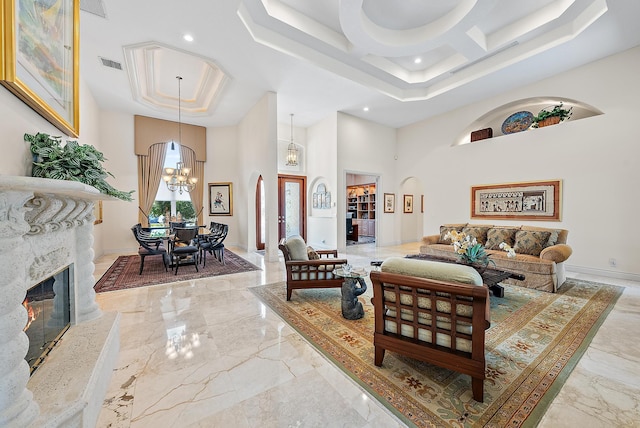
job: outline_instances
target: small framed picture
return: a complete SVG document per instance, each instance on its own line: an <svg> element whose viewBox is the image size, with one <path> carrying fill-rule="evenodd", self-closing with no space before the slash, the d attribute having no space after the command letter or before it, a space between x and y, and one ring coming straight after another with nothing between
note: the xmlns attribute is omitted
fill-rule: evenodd
<svg viewBox="0 0 640 428"><path fill-rule="evenodd" d="M384 193L384 213L394 213L395 205L395 194L391 193Z"/></svg>
<svg viewBox="0 0 640 428"><path fill-rule="evenodd" d="M209 183L209 215L226 215L231 216L233 213L232 182L224 182L222 183Z"/></svg>
<svg viewBox="0 0 640 428"><path fill-rule="evenodd" d="M404 208L404 213L413 213L413 195L408 195L404 194L404 200L403 204Z"/></svg>

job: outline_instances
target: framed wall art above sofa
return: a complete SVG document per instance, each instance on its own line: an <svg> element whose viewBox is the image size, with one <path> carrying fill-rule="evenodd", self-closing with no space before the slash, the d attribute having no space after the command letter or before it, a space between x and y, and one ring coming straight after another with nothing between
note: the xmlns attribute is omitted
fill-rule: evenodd
<svg viewBox="0 0 640 428"><path fill-rule="evenodd" d="M561 180L540 181L512 183L472 186L471 191L471 218L494 219L507 219L553 221L560 221L561 215Z"/></svg>

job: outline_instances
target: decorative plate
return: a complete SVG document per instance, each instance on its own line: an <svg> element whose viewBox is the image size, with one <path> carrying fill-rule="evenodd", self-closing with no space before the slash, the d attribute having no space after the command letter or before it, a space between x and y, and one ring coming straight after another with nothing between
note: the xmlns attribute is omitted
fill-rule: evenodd
<svg viewBox="0 0 640 428"><path fill-rule="evenodd" d="M503 123L501 129L503 134L508 134L520 132L528 129L532 125L534 116L531 112L527 111L520 111L509 116Z"/></svg>

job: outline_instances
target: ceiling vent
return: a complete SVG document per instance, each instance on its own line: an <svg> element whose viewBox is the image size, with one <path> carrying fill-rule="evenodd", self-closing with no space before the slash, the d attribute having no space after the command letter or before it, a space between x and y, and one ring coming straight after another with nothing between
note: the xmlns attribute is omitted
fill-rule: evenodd
<svg viewBox="0 0 640 428"><path fill-rule="evenodd" d="M101 61L103 66L116 69L118 70L122 70L122 64L119 62L102 57L99 57Z"/></svg>
<svg viewBox="0 0 640 428"><path fill-rule="evenodd" d="M80 10L91 13L106 19L106 13L103 2L102 0L80 0Z"/></svg>

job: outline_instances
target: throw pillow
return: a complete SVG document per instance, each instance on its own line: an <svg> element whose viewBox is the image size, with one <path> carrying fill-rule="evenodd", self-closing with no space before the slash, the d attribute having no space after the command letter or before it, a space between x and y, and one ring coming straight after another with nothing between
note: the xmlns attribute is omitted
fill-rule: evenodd
<svg viewBox="0 0 640 428"><path fill-rule="evenodd" d="M558 230L552 230L548 241L547 242L544 248L555 245L557 243L560 231Z"/></svg>
<svg viewBox="0 0 640 428"><path fill-rule="evenodd" d="M516 233L514 249L516 253L523 254L527 254L535 256L539 256L541 251L545 248L545 246L552 232L542 231L521 230Z"/></svg>
<svg viewBox="0 0 640 428"><path fill-rule="evenodd" d="M485 249L500 250L499 245L503 242L507 243L511 247L513 247L515 240L515 236L518 229L500 228L492 228L487 231L487 240L485 244Z"/></svg>
<svg viewBox="0 0 640 428"><path fill-rule="evenodd" d="M446 225L440 227L440 237L438 243L452 244L450 239L445 239L445 235L450 231L454 230L460 232L461 232L465 225L447 226Z"/></svg>
<svg viewBox="0 0 640 428"><path fill-rule="evenodd" d="M310 246L307 247L307 251L308 259L311 260L316 260L320 259L320 255Z"/></svg>
<svg viewBox="0 0 640 428"><path fill-rule="evenodd" d="M309 260L307 251L307 247L305 241L299 236L292 236L287 239L285 244L289 252L291 259L295 261L305 261Z"/></svg>
<svg viewBox="0 0 640 428"><path fill-rule="evenodd" d="M462 232L468 235L468 236L475 237L478 244L485 245L487 238L487 233L490 227L478 226L467 226L463 228Z"/></svg>

